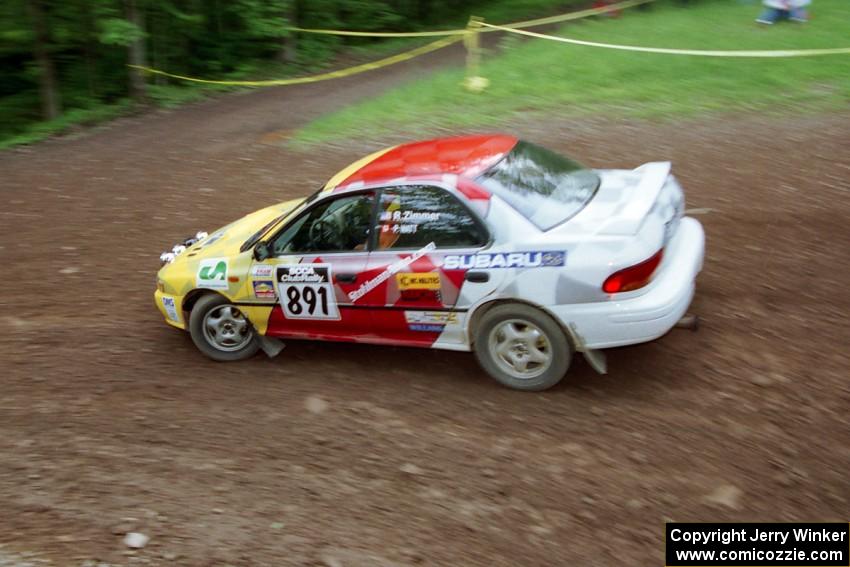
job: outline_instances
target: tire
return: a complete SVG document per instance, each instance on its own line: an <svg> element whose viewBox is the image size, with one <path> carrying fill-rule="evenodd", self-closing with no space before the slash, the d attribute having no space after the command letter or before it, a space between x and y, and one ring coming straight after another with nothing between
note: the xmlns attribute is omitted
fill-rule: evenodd
<svg viewBox="0 0 850 567"><path fill-rule="evenodd" d="M246 359L254 355L261 346L256 333L245 315L225 297L217 294L209 294L202 297L195 303L189 318L189 330L193 341L199 350L208 357L217 361L236 361Z"/></svg>
<svg viewBox="0 0 850 567"><path fill-rule="evenodd" d="M572 359L572 349L562 329L550 316L535 308L524 304L515 303L496 306L486 312L478 323L474 332L474 350L480 366L493 378L509 388L527 391L541 391L556 385L566 374Z"/></svg>

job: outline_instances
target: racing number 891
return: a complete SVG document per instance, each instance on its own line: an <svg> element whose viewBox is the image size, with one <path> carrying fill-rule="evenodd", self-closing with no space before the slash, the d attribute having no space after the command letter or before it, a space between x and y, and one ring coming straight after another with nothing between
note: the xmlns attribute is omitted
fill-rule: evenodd
<svg viewBox="0 0 850 567"><path fill-rule="evenodd" d="M289 286L286 291L287 299L287 309L291 314L296 316L300 315L326 317L329 315L328 295L328 290L324 287L315 288L311 286L305 286L300 289L294 286ZM316 313L317 307L321 310Z"/></svg>
<svg viewBox="0 0 850 567"><path fill-rule="evenodd" d="M301 283L290 284L280 283L279 291L280 303L287 318L298 319L339 320L340 316L332 285L327 283L313 283L309 284Z"/></svg>
<svg viewBox="0 0 850 567"><path fill-rule="evenodd" d="M277 266L276 271L277 287L279 302L287 319L339 320L340 316L336 300L330 266L318 264L298 265Z"/></svg>

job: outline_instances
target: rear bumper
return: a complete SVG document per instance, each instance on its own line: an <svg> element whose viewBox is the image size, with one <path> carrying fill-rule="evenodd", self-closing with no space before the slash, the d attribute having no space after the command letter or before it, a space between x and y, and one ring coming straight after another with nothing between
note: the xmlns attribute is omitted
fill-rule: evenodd
<svg viewBox="0 0 850 567"><path fill-rule="evenodd" d="M628 294L614 295L609 301L589 304L556 306L551 309L573 332L580 343L579 349L599 349L648 342L666 334L687 311L695 292L695 279L703 265L705 241L703 228L696 219L684 217L676 234L665 249L665 260L655 280L639 296L629 298Z"/></svg>
<svg viewBox="0 0 850 567"><path fill-rule="evenodd" d="M185 330L186 326L182 309L182 297L173 295L166 294L156 289L155 294L155 304L165 319L167 323L177 328Z"/></svg>

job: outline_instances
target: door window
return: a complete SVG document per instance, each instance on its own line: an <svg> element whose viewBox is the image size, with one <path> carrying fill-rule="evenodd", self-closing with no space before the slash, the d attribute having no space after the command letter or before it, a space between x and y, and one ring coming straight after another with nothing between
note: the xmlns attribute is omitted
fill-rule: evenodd
<svg viewBox="0 0 850 567"><path fill-rule="evenodd" d="M303 214L278 235L272 244L272 251L275 256L302 253L366 251L372 220L374 193L362 193L324 201Z"/></svg>
<svg viewBox="0 0 850 567"><path fill-rule="evenodd" d="M384 189L381 193L376 229L378 250L401 249L420 249L432 242L439 248L479 247L484 245L489 237L480 223L458 199L443 189L431 186L406 186L396 188Z"/></svg>

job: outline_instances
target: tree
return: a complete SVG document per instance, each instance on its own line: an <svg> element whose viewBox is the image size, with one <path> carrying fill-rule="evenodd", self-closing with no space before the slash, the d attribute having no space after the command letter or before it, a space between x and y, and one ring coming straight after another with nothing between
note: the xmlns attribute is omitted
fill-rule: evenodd
<svg viewBox="0 0 850 567"><path fill-rule="evenodd" d="M147 73L126 65L146 66L150 58L152 67L187 76L242 79L278 76L282 71L275 63L297 63L298 70L307 73L332 61L340 48L381 44L383 40L292 33L288 27L321 28L343 28L368 31L405 31L463 24L467 12L488 2L508 3L512 0L0 0L0 129L0 140L26 133L40 122L82 109L96 115L107 106L122 109L128 96L137 101L157 100L166 104L184 99L184 82L170 82L160 74L148 84ZM543 0L557 5L568 0ZM76 113L85 121L87 112Z"/></svg>
<svg viewBox="0 0 850 567"><path fill-rule="evenodd" d="M286 63L294 63L297 59L297 37L295 32L289 31L283 39L283 45L279 55L279 60ZM298 21L297 4L294 0L290 0L284 14L284 18L291 27L298 27Z"/></svg>
<svg viewBox="0 0 850 567"><path fill-rule="evenodd" d="M139 4L139 0L123 0L123 18L121 14L121 3L116 4L106 1L102 2L97 23L99 34L98 38L101 44L108 46L118 46L126 48L127 55L125 61L132 65L147 66L147 56L144 8ZM147 94L145 76L144 72L138 69L132 68L125 74L129 78L127 92L138 102L145 102Z"/></svg>
<svg viewBox="0 0 850 567"><path fill-rule="evenodd" d="M134 26L137 32L128 45L128 58L131 65L140 66L147 66L146 47L146 39L144 17L144 12L139 8L137 0L126 0L125 5L127 21ZM146 101L146 85L144 72L136 68L130 68L130 91L131 95L136 101L141 102Z"/></svg>
<svg viewBox="0 0 850 567"><path fill-rule="evenodd" d="M57 84L55 65L50 51L51 45L51 37L47 11L43 0L28 0L28 7L34 31L34 45L33 54L39 69L39 84L43 119L50 120L57 118L61 113L61 99Z"/></svg>

